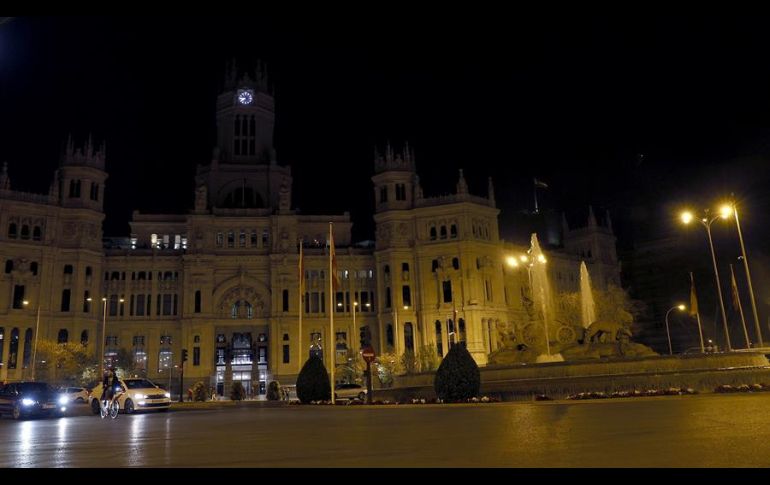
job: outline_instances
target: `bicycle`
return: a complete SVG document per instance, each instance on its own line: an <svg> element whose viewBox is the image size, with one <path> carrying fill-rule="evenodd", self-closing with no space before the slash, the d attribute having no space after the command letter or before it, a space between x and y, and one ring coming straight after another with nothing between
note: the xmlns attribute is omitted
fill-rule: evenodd
<svg viewBox="0 0 770 485"><path fill-rule="evenodd" d="M120 409L119 398L125 391L120 387L116 387L115 392L111 400L100 400L100 416L103 420L108 415L113 419L117 418Z"/></svg>

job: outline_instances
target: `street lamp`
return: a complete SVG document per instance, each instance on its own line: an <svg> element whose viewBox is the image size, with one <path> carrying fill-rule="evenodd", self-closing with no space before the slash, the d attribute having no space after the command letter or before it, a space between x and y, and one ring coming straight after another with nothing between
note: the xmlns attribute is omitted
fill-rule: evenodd
<svg viewBox="0 0 770 485"><path fill-rule="evenodd" d="M705 209L703 218L698 221L706 228L711 252L717 287L718 296L726 339L727 350L731 351L732 349L727 322L718 270L716 262L715 253L711 231L711 223L720 218L725 219L731 215L722 209L718 215L712 216L709 210ZM681 221L686 225L696 219L691 211L685 211L680 214Z"/></svg>
<svg viewBox="0 0 770 485"><path fill-rule="evenodd" d="M106 327L107 305L107 301L108 301L106 297L102 297L103 309L103 320L101 342L101 352L99 357L100 361L100 371L99 376L103 378L104 372L104 361L106 338ZM125 301L122 297L118 300L121 304Z"/></svg>
<svg viewBox="0 0 770 485"><path fill-rule="evenodd" d="M741 248L744 267L746 273L749 290L750 300L752 307L753 315L755 324L755 328L760 347L764 347L763 339L759 322L757 310L751 277L749 269L747 257L738 215L736 202L734 200L729 203L723 204L720 209L720 212L724 218L728 218L734 215Z"/></svg>
<svg viewBox="0 0 770 485"><path fill-rule="evenodd" d="M671 339L668 319L670 312L676 309L680 311L684 311L687 307L683 304L678 304L668 310L665 316L665 321L668 340L669 352L670 355L673 355Z"/></svg>
<svg viewBox="0 0 770 485"><path fill-rule="evenodd" d="M36 375L36 352L38 340L39 325L40 317L40 302L38 302L37 308L36 325L35 330L33 350L32 361L32 366L31 377L32 381L35 381ZM29 301L25 300L22 302L24 306L29 306Z"/></svg>

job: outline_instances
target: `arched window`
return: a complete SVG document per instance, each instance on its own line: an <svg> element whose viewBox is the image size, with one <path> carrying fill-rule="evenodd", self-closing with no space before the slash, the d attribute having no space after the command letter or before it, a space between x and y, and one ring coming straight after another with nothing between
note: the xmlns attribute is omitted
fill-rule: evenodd
<svg viewBox="0 0 770 485"><path fill-rule="evenodd" d="M235 302L231 308L231 318L245 318L249 319L253 318L253 308L251 304L246 301L241 300Z"/></svg>
<svg viewBox="0 0 770 485"><path fill-rule="evenodd" d="M437 238L437 233L436 228L437 227L434 226L430 227L430 240L436 240Z"/></svg>
<svg viewBox="0 0 770 485"><path fill-rule="evenodd" d="M386 340L387 346L392 347L394 346L394 337L393 326L392 324L388 324L386 328Z"/></svg>
<svg viewBox="0 0 770 485"><path fill-rule="evenodd" d="M452 265L455 270L458 270L459 268L459 258L455 257L452 260Z"/></svg>
<svg viewBox="0 0 770 485"><path fill-rule="evenodd" d="M436 339L437 354L439 357L443 357L443 344L442 329L442 325L441 321L437 320L435 322L435 335Z"/></svg>
<svg viewBox="0 0 770 485"><path fill-rule="evenodd" d="M414 352L414 346L413 327L412 323L408 322L404 326L404 346L406 351Z"/></svg>
<svg viewBox="0 0 770 485"><path fill-rule="evenodd" d="M8 369L16 369L17 367L18 354L19 340L19 328L13 328L11 333L9 345L9 352Z"/></svg>
<svg viewBox="0 0 770 485"><path fill-rule="evenodd" d="M12 272L13 270L14 264L13 260L9 259L5 261L5 273L8 274Z"/></svg>
<svg viewBox="0 0 770 485"><path fill-rule="evenodd" d="M431 268L432 272L436 272L439 266L439 263L437 259L433 259L432 261Z"/></svg>
<svg viewBox="0 0 770 485"><path fill-rule="evenodd" d="M196 313L200 313L201 311L201 292L200 290L196 290L195 294L194 307L194 312Z"/></svg>
<svg viewBox="0 0 770 485"><path fill-rule="evenodd" d="M38 226L34 226L33 231L33 240L35 241L39 241L42 239L42 235L41 228Z"/></svg>
<svg viewBox="0 0 770 485"><path fill-rule="evenodd" d="M91 278L93 273L92 267L88 266L85 269L85 277L87 278Z"/></svg>
<svg viewBox="0 0 770 485"><path fill-rule="evenodd" d="M72 275L73 273L73 266L69 264L68 264L64 266L63 273L65 275Z"/></svg>
<svg viewBox="0 0 770 485"><path fill-rule="evenodd" d="M288 312L289 310L289 290L285 289L282 292L282 311L284 312Z"/></svg>
<svg viewBox="0 0 770 485"><path fill-rule="evenodd" d="M8 227L8 238L17 238L17 231L18 233L17 224L15 223L10 223Z"/></svg>
<svg viewBox="0 0 770 485"><path fill-rule="evenodd" d="M31 360L32 341L33 337L33 332L31 328L28 328L25 333L25 337L23 355L23 368L29 367Z"/></svg>
<svg viewBox="0 0 770 485"><path fill-rule="evenodd" d="M447 237L447 231L446 226L442 225L440 229L440 239L446 239Z"/></svg>
<svg viewBox="0 0 770 485"><path fill-rule="evenodd" d="M68 341L68 330L66 329L60 329L58 333L57 339L57 343L62 344L66 344Z"/></svg>
<svg viewBox="0 0 770 485"><path fill-rule="evenodd" d="M24 239L29 239L30 235L29 225L23 225L21 231L21 238Z"/></svg>
<svg viewBox="0 0 770 485"><path fill-rule="evenodd" d="M83 346L86 346L88 343L89 337L88 330L84 330L81 332L80 341Z"/></svg>
<svg viewBox="0 0 770 485"><path fill-rule="evenodd" d="M452 224L450 227L450 237L453 238L457 238L457 228L456 224Z"/></svg>

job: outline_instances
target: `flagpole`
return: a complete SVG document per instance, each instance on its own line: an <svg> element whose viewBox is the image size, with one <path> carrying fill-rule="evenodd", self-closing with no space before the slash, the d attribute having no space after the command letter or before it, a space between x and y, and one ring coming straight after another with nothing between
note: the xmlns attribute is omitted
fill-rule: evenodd
<svg viewBox="0 0 770 485"><path fill-rule="evenodd" d="M535 206L534 207L534 212L535 214L539 213L537 195L537 181L534 177L533 180L533 184L534 202Z"/></svg>
<svg viewBox="0 0 770 485"><path fill-rule="evenodd" d="M699 309L697 306L697 300L695 300L695 306L692 301L691 302L691 312L694 308L699 331L701 353L705 353L704 342L701 322L699 313ZM690 272L691 281L691 301L694 293L694 281L693 274L694 273Z"/></svg>
<svg viewBox="0 0 770 485"><path fill-rule="evenodd" d="M738 308L742 323L742 325L746 342L746 348L749 349L750 347L750 342L747 330L744 314L742 307L734 274L733 265L734 264L730 264L732 289L733 293L734 301Z"/></svg>
<svg viewBox="0 0 770 485"><path fill-rule="evenodd" d="M331 383L331 400L332 404L335 404L335 380L334 376L336 352L336 337L334 331L334 307L333 280L337 276L333 274L333 266L332 261L334 249L333 232L333 223L329 222L329 279L329 305L327 306L330 318L330 346L331 363L330 367Z"/></svg>
<svg viewBox="0 0 770 485"><path fill-rule="evenodd" d="M298 375L301 370L302 364L303 349L302 344L302 331L303 301L304 294L303 289L304 272L303 251L303 241L300 237L299 258L299 267L298 290L298 360Z"/></svg>

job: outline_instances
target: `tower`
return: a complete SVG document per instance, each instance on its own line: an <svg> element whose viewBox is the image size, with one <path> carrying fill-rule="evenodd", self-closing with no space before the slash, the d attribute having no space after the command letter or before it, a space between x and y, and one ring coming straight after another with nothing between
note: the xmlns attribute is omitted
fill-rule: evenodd
<svg viewBox="0 0 770 485"><path fill-rule="evenodd" d="M51 188L51 195L55 196L62 207L91 209L99 212L103 212L103 203L105 183L108 176L104 170L105 166L105 143L96 148L90 135L84 147L80 149L76 148L70 135L59 168L55 173L55 179Z"/></svg>
<svg viewBox="0 0 770 485"><path fill-rule="evenodd" d="M402 154L396 154L388 143L383 156L375 150L374 164L375 174L372 178L375 194L375 209L377 213L388 210L399 210L410 209L414 207L415 194L422 198L421 189L415 173L414 154L406 143Z"/></svg>

